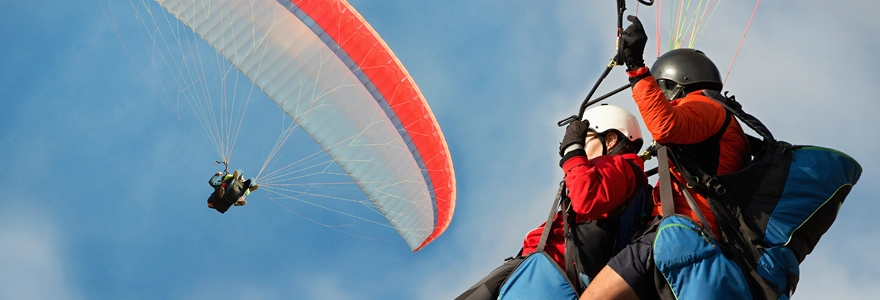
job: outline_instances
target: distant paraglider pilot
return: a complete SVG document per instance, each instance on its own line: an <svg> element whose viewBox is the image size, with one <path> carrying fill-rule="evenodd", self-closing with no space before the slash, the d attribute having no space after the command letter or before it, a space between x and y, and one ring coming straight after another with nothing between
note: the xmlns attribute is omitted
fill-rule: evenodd
<svg viewBox="0 0 880 300"><path fill-rule="evenodd" d="M251 192L259 188L259 184L253 184L253 179L243 180L242 170L237 170L232 174L223 175L224 172L218 172L211 177L209 184L214 188L214 192L210 195L207 201L207 206L216 210L221 213L225 213L231 206L244 206L247 202L245 198Z"/></svg>

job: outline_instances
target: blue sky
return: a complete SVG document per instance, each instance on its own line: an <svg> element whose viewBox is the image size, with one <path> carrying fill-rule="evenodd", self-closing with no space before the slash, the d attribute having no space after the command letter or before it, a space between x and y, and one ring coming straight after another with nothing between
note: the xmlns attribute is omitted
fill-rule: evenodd
<svg viewBox="0 0 880 300"><path fill-rule="evenodd" d="M556 149L564 131L554 124L572 113L613 53L614 1L570 1L538 5L527 1L350 1L400 58L430 103L450 146L457 176L458 200L452 224L444 235L418 253L412 253L392 231L366 232L372 239L354 238L298 217L255 192L248 206L223 215L203 208L210 188L204 183L216 169L212 157L145 86L102 11L109 1L0 1L0 93L5 108L0 115L0 166L9 182L0 213L0 299L451 299L519 250L523 235L544 219L561 176ZM876 185L878 109L876 75L879 25L871 21L880 4L868 1L844 6L827 1L810 0L789 4L763 2L726 84L748 111L762 120L778 138L794 143L828 146L852 155L866 169L830 231L801 266L802 275L795 299L868 298L879 293L880 259L873 253L880 235L874 231L879 204L871 201L880 191ZM698 45L726 71L754 4L723 1ZM603 87L607 90L627 82L622 70L616 68ZM607 101L634 111L632 100L624 93ZM653 10L639 10L653 33ZM654 39L652 34L645 57L650 65ZM131 19L116 18L116 26L130 26Z"/></svg>

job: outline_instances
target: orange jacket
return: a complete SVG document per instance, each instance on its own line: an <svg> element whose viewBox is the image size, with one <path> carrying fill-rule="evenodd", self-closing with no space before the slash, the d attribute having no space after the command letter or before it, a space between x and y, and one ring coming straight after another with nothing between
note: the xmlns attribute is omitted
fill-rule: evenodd
<svg viewBox="0 0 880 300"><path fill-rule="evenodd" d="M673 101L668 101L653 76L649 74L633 84L633 97L648 130L656 142L662 144L695 144L705 141L720 131L725 121L727 112L719 103L705 96L699 90ZM738 121L733 116L720 141L717 174L728 174L742 169L749 160L749 146L748 141ZM695 199L700 210L710 224L716 237L720 237L720 231L706 199L691 189L687 189ZM672 186L676 213L690 216L699 223L677 184ZM654 215L661 215L659 188L655 188L653 197L656 205ZM628 73L632 78L649 72L647 66ZM670 160L670 171L682 183L686 182Z"/></svg>

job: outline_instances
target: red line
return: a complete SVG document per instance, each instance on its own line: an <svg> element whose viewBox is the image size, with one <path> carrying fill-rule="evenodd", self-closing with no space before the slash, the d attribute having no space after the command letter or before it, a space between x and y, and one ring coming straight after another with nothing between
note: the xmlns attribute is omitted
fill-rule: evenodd
<svg viewBox="0 0 880 300"><path fill-rule="evenodd" d="M705 8L703 13L699 19L700 20L697 20L693 30L689 32L687 37L683 40L683 44L688 41L692 38L696 39L698 34L696 31L698 31L700 26L705 18L707 13L708 13L717 1L718 0L714 0Z"/></svg>
<svg viewBox="0 0 880 300"><path fill-rule="evenodd" d="M704 19L706 15L711 9L718 1L719 0L713 0L706 9L701 17L699 22L701 23L703 19Z"/></svg>
<svg viewBox="0 0 880 300"><path fill-rule="evenodd" d="M662 9L662 0L657 0L655 4L656 4L655 11L655 23L657 46L657 57L661 56L660 55L661 49L661 39L660 24L661 26L660 20Z"/></svg>
<svg viewBox="0 0 880 300"><path fill-rule="evenodd" d="M753 20L759 5L761 1L759 0L758 0L751 16L748 23L744 33L740 41L732 61L730 65L724 80L723 84L726 84L726 81L731 71L740 50L744 40L747 34L751 24Z"/></svg>

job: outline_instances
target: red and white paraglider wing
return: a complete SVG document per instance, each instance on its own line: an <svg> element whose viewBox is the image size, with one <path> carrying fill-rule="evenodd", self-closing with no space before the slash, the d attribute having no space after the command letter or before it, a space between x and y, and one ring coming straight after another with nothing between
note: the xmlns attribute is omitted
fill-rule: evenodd
<svg viewBox="0 0 880 300"><path fill-rule="evenodd" d="M455 205L455 178L448 147L432 112L420 91L401 63L378 35L346 1L326 0L291 1L287 0L157 0L161 5L191 28L224 56L274 101L340 165L390 222L414 251L419 250L441 234L449 226Z"/></svg>

